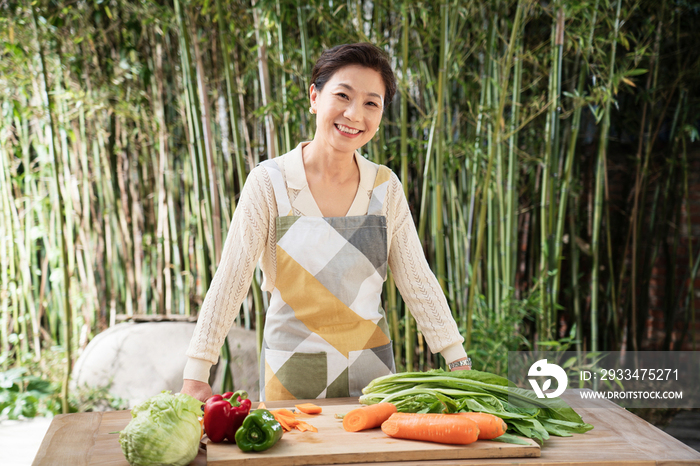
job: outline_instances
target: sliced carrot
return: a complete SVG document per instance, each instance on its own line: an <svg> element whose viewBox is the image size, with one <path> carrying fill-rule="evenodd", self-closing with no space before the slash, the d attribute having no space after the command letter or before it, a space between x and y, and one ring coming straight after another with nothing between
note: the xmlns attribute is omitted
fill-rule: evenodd
<svg viewBox="0 0 700 466"><path fill-rule="evenodd" d="M285 421L282 417L275 417L275 419L279 422L282 427L284 431L291 431L292 429Z"/></svg>
<svg viewBox="0 0 700 466"><path fill-rule="evenodd" d="M297 426L298 425L300 421L299 420L295 418L291 418L280 416L278 416L278 418L284 420L289 426L293 428Z"/></svg>
<svg viewBox="0 0 700 466"><path fill-rule="evenodd" d="M289 410L284 408L279 408L281 409L271 410L271 412L277 412L285 416L291 417L295 417L295 413Z"/></svg>
<svg viewBox="0 0 700 466"><path fill-rule="evenodd" d="M297 418L295 413L287 409L282 408L278 409L268 410L282 426L285 431L290 431L294 429L300 430L301 432L308 431L318 432L318 430L313 426Z"/></svg>
<svg viewBox="0 0 700 466"><path fill-rule="evenodd" d="M296 408L303 413L308 414L319 414L322 412L322 408L312 403L302 403L304 404L299 404L295 405Z"/></svg>
<svg viewBox="0 0 700 466"><path fill-rule="evenodd" d="M397 412L396 406L390 403L380 403L352 410L343 417L343 426L346 431L351 432L355 432L378 427L392 415Z"/></svg>
<svg viewBox="0 0 700 466"><path fill-rule="evenodd" d="M265 402L260 402L257 408L258 409L267 409L265 404L263 403Z"/></svg>
<svg viewBox="0 0 700 466"><path fill-rule="evenodd" d="M392 437L398 438L427 441L448 444L457 444L464 445L472 443L478 439L479 431L477 424L466 416L456 416L448 414L393 413L381 426L383 432Z"/></svg>
<svg viewBox="0 0 700 466"><path fill-rule="evenodd" d="M291 427L294 427L299 421L293 415L289 416L283 413L278 410L272 410L271 413L278 421L283 420Z"/></svg>
<svg viewBox="0 0 700 466"><path fill-rule="evenodd" d="M309 431L318 432L317 428L297 418L295 414L289 410L284 408L270 411L285 430L289 431L296 429L302 432Z"/></svg>
<svg viewBox="0 0 700 466"><path fill-rule="evenodd" d="M479 428L480 432L478 438L484 440L484 439L488 440L493 439L502 435L506 432L507 426L503 419L491 414L478 412L463 412L457 414L473 420Z"/></svg>
<svg viewBox="0 0 700 466"><path fill-rule="evenodd" d="M312 425L307 423L303 421L299 421L299 425L297 427L301 432L307 431L318 432L318 429Z"/></svg>

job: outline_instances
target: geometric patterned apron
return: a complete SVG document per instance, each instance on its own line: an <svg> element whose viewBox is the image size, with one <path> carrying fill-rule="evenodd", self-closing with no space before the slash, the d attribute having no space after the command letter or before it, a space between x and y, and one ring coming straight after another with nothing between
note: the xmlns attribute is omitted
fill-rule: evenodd
<svg viewBox="0 0 700 466"><path fill-rule="evenodd" d="M374 378L395 372L393 352L387 321L380 298L387 271L387 234L386 219L381 213L390 177L389 169L381 165L377 174L367 216L329 217L294 216L283 176L275 160L261 162L271 178L279 215L276 219L277 242L276 251L276 281L266 314L260 369L261 400L306 399L360 396L362 389Z"/></svg>

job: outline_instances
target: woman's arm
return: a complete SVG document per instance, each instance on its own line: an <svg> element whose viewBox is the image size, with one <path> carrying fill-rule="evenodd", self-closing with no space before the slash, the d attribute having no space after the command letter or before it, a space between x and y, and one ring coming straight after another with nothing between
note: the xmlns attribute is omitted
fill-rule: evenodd
<svg viewBox="0 0 700 466"><path fill-rule="evenodd" d="M238 313L242 302L248 292L257 262L268 241L271 220L276 214L276 207L270 181L265 170L261 167L252 170L243 189L230 226L224 246L220 263L204 299L187 353L188 359L184 372L183 392L198 397L204 396L207 388L211 397L211 390L208 385L209 371L212 365L218 361L220 349Z"/></svg>
<svg viewBox="0 0 700 466"><path fill-rule="evenodd" d="M432 352L440 352L448 363L466 359L467 355L462 344L464 340L460 334L442 289L427 262L401 184L396 175L392 173L386 206L389 241L389 266L392 271L396 285L425 338ZM455 369L467 369L466 365Z"/></svg>

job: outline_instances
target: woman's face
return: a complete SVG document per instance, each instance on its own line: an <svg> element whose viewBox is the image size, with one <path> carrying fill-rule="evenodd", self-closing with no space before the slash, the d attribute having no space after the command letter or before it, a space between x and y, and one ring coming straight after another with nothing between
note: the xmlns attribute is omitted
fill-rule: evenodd
<svg viewBox="0 0 700 466"><path fill-rule="evenodd" d="M368 142L375 134L381 121L385 88L381 75L375 70L357 65L350 65L337 70L319 92L312 84L310 91L311 105L317 114L317 127L314 139L328 145L337 151L352 153Z"/></svg>

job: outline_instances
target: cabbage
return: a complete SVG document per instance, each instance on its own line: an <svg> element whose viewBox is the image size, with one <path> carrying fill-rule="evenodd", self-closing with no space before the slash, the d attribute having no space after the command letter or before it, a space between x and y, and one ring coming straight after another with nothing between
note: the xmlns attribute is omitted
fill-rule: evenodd
<svg viewBox="0 0 700 466"><path fill-rule="evenodd" d="M132 420L120 433L119 439L122 451L131 466L153 466L166 465L183 466L192 462L197 455L201 436L201 426L198 417L202 415L201 407L203 403L186 394L172 395L170 391L165 391L132 408Z"/></svg>

